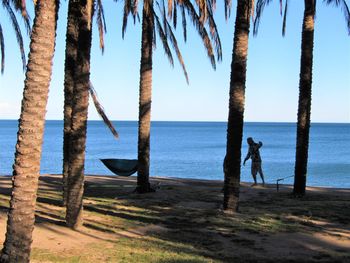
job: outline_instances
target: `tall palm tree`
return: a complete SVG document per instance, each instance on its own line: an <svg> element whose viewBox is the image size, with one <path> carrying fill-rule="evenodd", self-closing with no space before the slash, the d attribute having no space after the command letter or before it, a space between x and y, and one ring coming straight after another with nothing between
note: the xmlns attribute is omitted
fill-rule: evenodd
<svg viewBox="0 0 350 263"><path fill-rule="evenodd" d="M306 181L308 158L309 136L310 125L311 105L312 81L313 50L314 42L314 27L316 7L316 0L304 0L305 5L302 32L302 36L300 68L299 94L298 107L297 135L296 144L295 171L293 194L297 196L304 196L306 188ZM350 36L350 14L348 6L345 0L323 0L327 4L332 4L336 6L340 6L344 14L347 26L348 33Z"/></svg>
<svg viewBox="0 0 350 263"><path fill-rule="evenodd" d="M30 23L28 14L26 9L25 0L2 0L2 4L4 8L8 14L10 18L11 23L14 29L16 35L16 39L19 46L22 62L23 70L25 70L26 64L26 60L24 51L24 47L22 33L15 14L11 5L13 5L15 10L21 12L22 16L24 20L28 35L29 35L31 30L30 27ZM1 73L5 72L4 71L5 63L5 48L3 30L0 22L0 39L1 61Z"/></svg>
<svg viewBox="0 0 350 263"><path fill-rule="evenodd" d="M308 157L309 137L310 124L311 106L312 75L313 56L314 34L314 27L316 7L316 0L304 0L305 5L302 32L301 54L300 67L299 93L298 106L297 134L296 145L296 149L294 183L293 193L298 196L302 196L305 194Z"/></svg>
<svg viewBox="0 0 350 263"><path fill-rule="evenodd" d="M152 52L154 23L153 0L144 0L143 4L142 25L141 52L140 72L139 105L138 141L138 162L137 191L140 193L152 191L149 181L150 153L150 131L152 86Z"/></svg>
<svg viewBox="0 0 350 263"><path fill-rule="evenodd" d="M58 9L59 5L58 0L37 0L35 8L35 16L30 46L30 50L25 82L16 148L15 159L13 174L13 188L8 217L6 237L1 255L1 262L29 262L30 254L30 248L32 241L32 233L34 226L34 216L38 183L45 119L47 101L52 69L52 61L54 53L56 33L56 29Z"/></svg>
<svg viewBox="0 0 350 263"><path fill-rule="evenodd" d="M235 26L233 46L231 68L229 99L229 112L227 128L227 141L225 162L224 197L223 207L226 212L233 213L237 211L239 206L238 201L239 201L241 158L241 149L243 133L244 113L246 73L248 50L248 44L250 24L250 20L252 13L254 0L237 0L237 5ZM225 10L228 12L231 2L229 1L225 1Z"/></svg>
<svg viewBox="0 0 350 263"><path fill-rule="evenodd" d="M70 0L68 4L67 28L66 35L65 61L64 84L64 125L63 134L64 132L63 141L63 183L62 181L63 189L63 205L66 206L67 196L67 185L69 166L69 147L70 141L71 123L73 95L75 75L75 68L77 57L78 46L79 25L78 27L79 2L77 1Z"/></svg>
<svg viewBox="0 0 350 263"><path fill-rule="evenodd" d="M313 50L314 42L314 28L316 8L316 0L304 0L304 13L302 29L301 58L300 63L298 113L297 128L296 149L294 183L293 192L295 196L305 196L308 157L311 105L312 83ZM324 0L323 2L329 5L331 4L341 8L345 17L348 33L350 36L350 12L347 4L345 0ZM268 4L272 0L258 0L257 5L257 13L256 20L254 24L254 30L256 33L264 6ZM287 10L288 10L288 0L286 0L285 5L282 31L282 35L285 34ZM280 6L282 6L282 0L280 0Z"/></svg>
<svg viewBox="0 0 350 263"><path fill-rule="evenodd" d="M99 114L114 136L118 138L118 134L106 115L103 108L97 98L96 92L89 81L90 67L91 33L91 25L92 15L96 13L96 18L99 30L100 40L100 47L103 53L104 48L103 35L105 31L105 23L101 0L95 1L78 2L70 0L68 11L68 17L66 39L65 83L64 124L63 171L63 202L66 207L66 217L67 225L73 228L78 228L82 223L82 217L81 217L83 198L85 155L86 139L86 129L88 113L88 93L90 92L95 106ZM69 197L69 202L66 201Z"/></svg>
<svg viewBox="0 0 350 263"><path fill-rule="evenodd" d="M72 105L74 104L73 99L79 99L73 97L73 93L75 82L75 68L77 64L78 41L79 31L79 2L77 1L70 0L68 6L67 30L66 33L65 66L64 89L64 113L63 146L63 178L62 182L63 190L63 205L66 206L67 192L67 182L69 167L69 151L71 128L73 119L72 118ZM101 0L94 0L93 3L94 7L91 14L97 14L96 17L100 39L100 47L103 54L104 48L104 33L106 28L103 9ZM92 86L89 86L92 97L97 110L106 124L111 130L114 136L118 136L112 124L106 116L99 102Z"/></svg>
<svg viewBox="0 0 350 263"><path fill-rule="evenodd" d="M77 16L78 31L76 61L74 69L74 80L71 109L71 120L68 151L69 158L67 184L67 201L66 222L69 227L76 229L82 225L82 220L83 196L85 153L88 110L89 98L90 76L90 57L92 30L91 24L93 4L93 0L79 1Z"/></svg>
<svg viewBox="0 0 350 263"><path fill-rule="evenodd" d="M183 69L185 77L188 83L188 75L175 37L166 16L168 14L168 18L173 19L173 24L176 29L177 17L177 11L178 7L182 13L182 23L184 31L184 37L186 41L186 11L199 34L204 44L213 67L215 68L215 58L211 40L214 43L218 59L221 60L221 45L215 22L213 18L211 1L198 1L199 9L199 16L190 1L168 1L168 12L165 11L164 1L160 2L155 2L152 0L145 0L143 3L142 26L141 51L140 74L139 97L139 112L138 135L138 166L137 185L136 192L143 193L154 191L150 185L149 179L150 157L150 139L151 117L152 81L152 48L155 44L155 30L158 32L164 48L171 64L173 64L173 60L167 39L171 42L175 50L178 59ZM135 3L126 2L124 10L124 16L123 31L126 27L126 17L128 13L132 13L135 18ZM210 38L205 28L204 24L207 20L210 28ZM154 4L159 7L161 18L155 13Z"/></svg>

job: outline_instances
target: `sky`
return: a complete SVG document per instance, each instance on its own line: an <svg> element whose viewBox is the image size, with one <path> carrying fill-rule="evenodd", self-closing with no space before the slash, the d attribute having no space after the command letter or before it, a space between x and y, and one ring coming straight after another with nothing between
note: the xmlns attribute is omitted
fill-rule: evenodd
<svg viewBox="0 0 350 263"><path fill-rule="evenodd" d="M184 43L181 26L177 28L176 33L189 76L188 86L180 66L175 60L174 68L169 64L159 40L154 52L153 69L152 120L163 121L227 121L230 73L236 4L233 0L231 17L225 21L223 1L218 1L215 16L223 48L223 60L217 64L217 69L213 70L199 37L188 21L188 40ZM258 122L296 122L297 118L298 90L300 62L301 32L304 6L302 1L290 1L288 15L286 37L281 36L282 17L279 12L279 1L276 0L265 9L261 22L258 36L254 37L251 30L249 41L246 90L245 121ZM103 0L108 32L105 36L105 51L103 55L100 51L96 23L93 28L93 41L91 59L91 80L110 119L115 120L138 120L138 100L141 35L141 26L138 22L134 25L130 19L124 40L121 33L123 7L121 1ZM347 32L345 20L341 9L318 1L315 30L311 122L350 122L350 38ZM20 56L14 33L9 22L7 14L0 7L1 23L5 38L5 72L0 77L0 119L19 119L25 74L22 70ZM55 56L46 119L62 120L63 116L63 91L65 38L67 11L67 1L62 1L59 16ZM91 121L100 119L90 100L89 117ZM29 38L25 36L26 54L29 50ZM34 17L32 4L27 7L32 18ZM24 25L19 17L24 32Z"/></svg>

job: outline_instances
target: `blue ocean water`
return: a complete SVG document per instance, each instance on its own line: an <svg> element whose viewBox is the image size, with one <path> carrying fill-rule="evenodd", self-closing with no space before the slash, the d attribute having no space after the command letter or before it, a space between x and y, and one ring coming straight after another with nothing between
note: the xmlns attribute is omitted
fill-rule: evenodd
<svg viewBox="0 0 350 263"><path fill-rule="evenodd" d="M151 175L158 176L223 180L222 166L226 145L226 123L222 122L152 122L151 135ZM350 188L350 124L321 124L313 123L311 127L307 184L314 186L321 186ZM296 125L291 123L246 123L244 127L242 158L244 158L247 152L246 137L253 137L255 141L262 141L264 145L261 149L261 153L266 181L270 183L275 183L276 179L294 175ZM102 158L137 158L137 121L118 121L114 122L121 139L115 140L101 121L89 121L85 174L113 174L98 160ZM45 131L41 170L42 173L62 173L62 137L63 121L47 121ZM0 120L0 174L11 174L16 140L17 126L17 121L7 120ZM242 181L252 181L250 174L250 162L242 168ZM293 178L288 178L283 183L293 183Z"/></svg>

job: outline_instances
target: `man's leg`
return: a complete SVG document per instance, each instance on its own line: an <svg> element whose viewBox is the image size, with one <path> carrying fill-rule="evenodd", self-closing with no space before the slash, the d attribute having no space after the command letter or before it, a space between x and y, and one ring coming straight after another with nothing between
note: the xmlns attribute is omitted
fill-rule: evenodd
<svg viewBox="0 0 350 263"><path fill-rule="evenodd" d="M261 165L261 163L259 163L259 166L258 171L263 183L264 186L265 184L264 177Z"/></svg>
<svg viewBox="0 0 350 263"><path fill-rule="evenodd" d="M252 186L258 185L257 184L257 178L256 180L257 170L256 163L252 162L251 167L251 173L254 180L254 184Z"/></svg>

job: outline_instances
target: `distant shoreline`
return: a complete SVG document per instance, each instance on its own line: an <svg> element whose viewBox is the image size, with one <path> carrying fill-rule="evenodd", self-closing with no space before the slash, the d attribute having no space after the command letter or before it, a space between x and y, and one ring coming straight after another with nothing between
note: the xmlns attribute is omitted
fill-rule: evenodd
<svg viewBox="0 0 350 263"><path fill-rule="evenodd" d="M227 121L218 121L210 120L206 121L196 120L153 120L150 122L155 123L227 123ZM295 122L285 121L245 121L246 124L296 124L296 120ZM350 122L321 122L317 121L315 122L311 122L311 124L317 124L324 125L322 124L331 125L350 125ZM112 120L110 121L117 122L136 122L139 120ZM52 122L60 122L64 120L56 119L48 119L45 121ZM92 120L88 120L88 122L102 122L104 121L98 119L94 119ZM0 119L0 121L19 121L16 119Z"/></svg>

